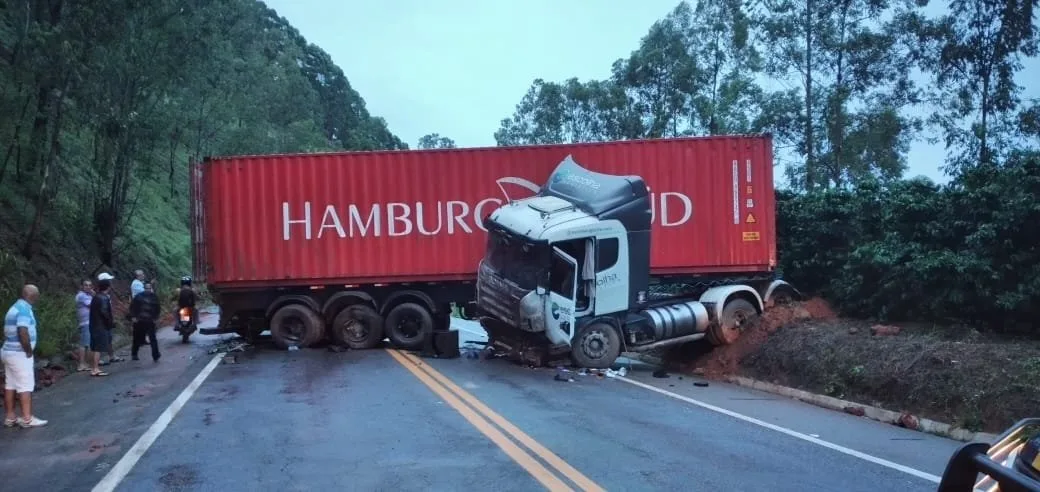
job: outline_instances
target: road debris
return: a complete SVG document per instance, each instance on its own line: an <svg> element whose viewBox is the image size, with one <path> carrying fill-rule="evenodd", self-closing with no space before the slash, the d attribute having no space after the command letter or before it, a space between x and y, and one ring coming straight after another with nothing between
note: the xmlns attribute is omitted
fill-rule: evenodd
<svg viewBox="0 0 1040 492"><path fill-rule="evenodd" d="M697 381L693 383L693 385L699 387L708 387L709 385L709 383L704 381Z"/></svg>
<svg viewBox="0 0 1040 492"><path fill-rule="evenodd" d="M846 413L857 416L865 416L865 409L861 407L857 406L847 406L842 409Z"/></svg>
<svg viewBox="0 0 1040 492"><path fill-rule="evenodd" d="M212 347L208 352L210 354L240 352L244 352L253 345L241 339L230 339L228 340L223 340Z"/></svg>
<svg viewBox="0 0 1040 492"><path fill-rule="evenodd" d="M653 372L652 375L655 378L659 378L663 379L671 377L665 369L658 369Z"/></svg>
<svg viewBox="0 0 1040 492"><path fill-rule="evenodd" d="M237 356L233 355L225 355L222 359L222 364L237 364Z"/></svg>
<svg viewBox="0 0 1040 492"><path fill-rule="evenodd" d="M557 373L554 377L554 380L562 382L574 382L575 380L574 378Z"/></svg>

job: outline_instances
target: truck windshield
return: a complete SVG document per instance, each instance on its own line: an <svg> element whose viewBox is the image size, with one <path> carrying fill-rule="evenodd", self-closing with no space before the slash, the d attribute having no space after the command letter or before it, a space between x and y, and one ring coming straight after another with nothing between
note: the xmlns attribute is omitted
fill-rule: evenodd
<svg viewBox="0 0 1040 492"><path fill-rule="evenodd" d="M544 276L549 264L549 250L547 245L541 245L529 242L519 237L509 235L500 230L492 229L488 233L487 253L484 258L488 266L496 271L503 277L515 283L523 289L533 289L537 286L538 280Z"/></svg>

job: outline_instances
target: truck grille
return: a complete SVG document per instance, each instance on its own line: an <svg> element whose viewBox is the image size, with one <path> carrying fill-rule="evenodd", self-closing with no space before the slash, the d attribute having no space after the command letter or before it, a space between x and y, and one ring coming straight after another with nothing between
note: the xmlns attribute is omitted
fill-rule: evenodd
<svg viewBox="0 0 1040 492"><path fill-rule="evenodd" d="M498 276L492 268L482 264L478 273L477 285L478 303L482 310L514 327L519 326L519 304L522 297L529 292L518 287L514 284Z"/></svg>

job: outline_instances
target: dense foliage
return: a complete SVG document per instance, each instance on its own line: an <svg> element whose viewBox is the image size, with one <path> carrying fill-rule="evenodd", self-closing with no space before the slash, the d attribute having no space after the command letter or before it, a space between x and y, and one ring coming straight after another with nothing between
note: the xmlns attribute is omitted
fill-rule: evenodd
<svg viewBox="0 0 1040 492"><path fill-rule="evenodd" d="M344 149L396 149L408 147L389 131L384 120L369 115L364 102L326 52L308 42L276 12L253 0L155 0L147 2L84 2L60 0L0 0L0 225L1 302L10 302L23 279L40 284L46 294L40 310L54 303L55 320L47 327L72 326L69 304L46 295L69 297L78 277L90 276L103 268L114 269L124 283L134 268L143 268L169 286L190 269L190 243L188 231L188 161L210 155Z"/></svg>
<svg viewBox="0 0 1040 492"><path fill-rule="evenodd" d="M1036 24L1032 1L950 0L939 18L925 15L926 1L868 0L821 2L810 0L703 0L680 3L667 17L654 24L635 51L614 63L609 80L535 81L510 118L504 119L495 136L500 145L766 132L774 134L778 162L785 164L788 189L779 192L779 250L784 276L806 291L824 294L851 314L878 318L965 321L999 329L1040 320L1040 160L1036 151L1040 138L1040 103L1022 100L1016 78L1024 58L1037 56ZM952 181L943 187L924 179L903 179L910 143L935 134L946 144L947 155L927 164L945 168Z"/></svg>

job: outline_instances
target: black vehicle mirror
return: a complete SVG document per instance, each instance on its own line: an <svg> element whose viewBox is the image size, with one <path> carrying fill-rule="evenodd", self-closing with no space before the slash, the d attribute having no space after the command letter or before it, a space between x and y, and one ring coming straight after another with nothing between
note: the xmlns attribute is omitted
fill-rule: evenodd
<svg viewBox="0 0 1040 492"><path fill-rule="evenodd" d="M992 445L984 443L968 443L959 448L948 463L940 482L938 492L971 492L977 490L989 490L998 485L1001 492L1040 492L1040 418L1031 418L1020 421L1003 433Z"/></svg>

